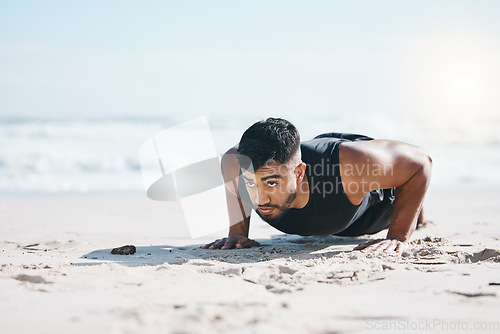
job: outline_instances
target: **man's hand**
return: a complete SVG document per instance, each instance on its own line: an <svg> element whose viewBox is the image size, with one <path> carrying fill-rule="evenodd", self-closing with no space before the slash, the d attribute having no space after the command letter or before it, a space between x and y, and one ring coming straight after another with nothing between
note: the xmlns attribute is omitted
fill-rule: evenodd
<svg viewBox="0 0 500 334"><path fill-rule="evenodd" d="M239 249L246 248L250 248L254 241L245 236L240 234L236 234L226 238L218 239L213 242L200 247L204 249L230 249L235 247Z"/></svg>
<svg viewBox="0 0 500 334"><path fill-rule="evenodd" d="M364 253L367 252L372 252L376 253L381 252L391 252L395 251L399 253L403 251L407 247L407 243L394 239L378 239L374 240L360 244L352 250L359 250Z"/></svg>

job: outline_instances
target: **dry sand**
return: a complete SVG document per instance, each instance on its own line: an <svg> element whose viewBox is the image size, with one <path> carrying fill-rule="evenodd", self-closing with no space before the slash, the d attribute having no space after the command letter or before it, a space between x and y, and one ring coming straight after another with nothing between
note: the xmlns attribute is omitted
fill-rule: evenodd
<svg viewBox="0 0 500 334"><path fill-rule="evenodd" d="M357 238L333 237L303 237L283 234L256 220L251 227L251 236L260 242L262 246L243 250L201 250L199 246L224 233L197 240L187 238L187 230L178 205L128 197L60 197L0 198L0 333L288 333L409 332L473 332L500 333L500 208L497 203L500 191L452 190L446 191L431 191L426 200L427 217L436 223L415 232L409 249L401 255L373 255L351 250L354 246L370 238L384 237L385 233ZM127 256L110 254L110 249L127 244L137 245L137 254Z"/></svg>

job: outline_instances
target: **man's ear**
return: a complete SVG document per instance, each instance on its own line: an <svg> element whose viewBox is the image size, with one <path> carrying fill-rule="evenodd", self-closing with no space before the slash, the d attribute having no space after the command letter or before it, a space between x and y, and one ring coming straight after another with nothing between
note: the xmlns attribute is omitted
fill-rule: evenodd
<svg viewBox="0 0 500 334"><path fill-rule="evenodd" d="M303 162L301 162L296 168L295 172L297 177L298 181L301 181L304 177L305 176L306 164Z"/></svg>

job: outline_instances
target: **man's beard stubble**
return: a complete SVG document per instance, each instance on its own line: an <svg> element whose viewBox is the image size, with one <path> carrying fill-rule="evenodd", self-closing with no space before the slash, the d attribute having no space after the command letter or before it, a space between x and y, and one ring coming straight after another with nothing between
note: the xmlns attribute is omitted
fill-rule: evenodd
<svg viewBox="0 0 500 334"><path fill-rule="evenodd" d="M282 206L274 205L266 205L261 207L271 207L277 209L281 211L278 215L272 218L268 218L260 214L259 210L256 210L260 207L258 206L254 206L254 209L261 219L268 223L272 225L278 222L290 208L290 206L294 199L296 198L297 192L295 191L294 193L290 194L285 202Z"/></svg>

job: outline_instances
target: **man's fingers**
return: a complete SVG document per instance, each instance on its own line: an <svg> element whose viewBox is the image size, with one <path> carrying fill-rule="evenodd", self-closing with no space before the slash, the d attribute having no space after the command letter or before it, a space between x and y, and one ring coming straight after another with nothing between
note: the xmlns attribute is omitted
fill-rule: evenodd
<svg viewBox="0 0 500 334"><path fill-rule="evenodd" d="M391 252L395 250L397 246L398 242L397 240L389 240L389 242L385 243L385 247L383 247L382 251L385 252Z"/></svg>
<svg viewBox="0 0 500 334"><path fill-rule="evenodd" d="M406 248L406 244L402 242L399 242L395 250L397 252L401 252Z"/></svg>
<svg viewBox="0 0 500 334"><path fill-rule="evenodd" d="M381 252L385 252L389 249L390 249L392 242L391 240L387 240L382 242L381 242L377 250Z"/></svg>
<svg viewBox="0 0 500 334"><path fill-rule="evenodd" d="M374 240L371 240L371 241L360 244L353 249L354 250L360 250L372 245L379 242L385 239L378 239Z"/></svg>
<svg viewBox="0 0 500 334"><path fill-rule="evenodd" d="M227 240L221 248L222 249L229 249L233 248L237 241L236 239L232 238L228 238Z"/></svg>
<svg viewBox="0 0 500 334"><path fill-rule="evenodd" d="M226 238L222 239L219 239L215 241L213 245L208 248L210 249L218 249L222 247L225 243L226 242Z"/></svg>
<svg viewBox="0 0 500 334"><path fill-rule="evenodd" d="M253 241L250 239L246 238L244 239L239 241L236 245L237 248L239 249L244 248L248 248L252 246Z"/></svg>
<svg viewBox="0 0 500 334"><path fill-rule="evenodd" d="M200 247L200 248L205 249L209 248L211 246L217 242L218 240L215 241L210 243Z"/></svg>
<svg viewBox="0 0 500 334"><path fill-rule="evenodd" d="M363 249L369 246L372 243L366 242L361 244L360 244L354 248L354 250L358 250Z"/></svg>
<svg viewBox="0 0 500 334"><path fill-rule="evenodd" d="M360 244L353 249L354 250L360 250L365 248L369 246L371 244L365 243L361 244Z"/></svg>
<svg viewBox="0 0 500 334"><path fill-rule="evenodd" d="M373 242L362 244L356 247L355 250L359 250L364 253L369 252L377 253L382 252L394 252L392 251L401 252L405 247L405 243L394 239L380 239Z"/></svg>
<svg viewBox="0 0 500 334"><path fill-rule="evenodd" d="M220 239L216 240L215 241L205 245L200 248L204 248L205 249L210 247L217 243L219 240Z"/></svg>
<svg viewBox="0 0 500 334"><path fill-rule="evenodd" d="M399 253L400 252L405 249L406 245L405 243L398 240L393 239L388 242L387 245L383 251L386 252L392 252L394 251Z"/></svg>
<svg viewBox="0 0 500 334"><path fill-rule="evenodd" d="M234 248L236 245L236 248L246 248L251 247L253 242L251 239L241 236L233 236L225 238L221 239L218 239L213 242L200 247L200 248L207 249L222 249L224 250Z"/></svg>
<svg viewBox="0 0 500 334"><path fill-rule="evenodd" d="M361 250L361 252L365 253L366 252L375 252L380 248L381 244L373 244Z"/></svg>
<svg viewBox="0 0 500 334"><path fill-rule="evenodd" d="M372 244L361 250L361 252L365 253L366 252L377 252L384 248L387 241L386 239L376 239Z"/></svg>

